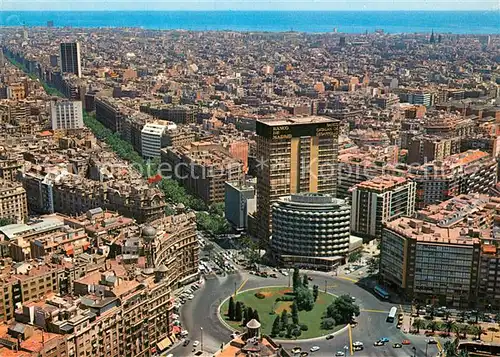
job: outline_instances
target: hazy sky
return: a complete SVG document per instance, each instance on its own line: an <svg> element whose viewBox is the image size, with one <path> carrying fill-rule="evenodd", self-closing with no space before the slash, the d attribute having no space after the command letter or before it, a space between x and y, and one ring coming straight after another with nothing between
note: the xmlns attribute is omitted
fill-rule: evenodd
<svg viewBox="0 0 500 357"><path fill-rule="evenodd" d="M435 1L423 0L311 0L307 1L301 0L227 0L223 1L205 0L139 0L135 1L127 0L81 0L77 1L71 0L0 0L0 10L6 11L11 10L500 10L500 0L439 0Z"/></svg>

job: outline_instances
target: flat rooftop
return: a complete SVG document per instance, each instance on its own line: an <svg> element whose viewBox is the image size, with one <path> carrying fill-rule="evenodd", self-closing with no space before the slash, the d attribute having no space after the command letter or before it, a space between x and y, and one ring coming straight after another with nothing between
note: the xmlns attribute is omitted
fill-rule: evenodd
<svg viewBox="0 0 500 357"><path fill-rule="evenodd" d="M405 237L413 239L420 243L425 243L448 244L464 246L472 246L479 243L479 238L469 236L470 231L463 227L443 228L431 223L425 223L424 221L407 217L402 217L386 224L386 227L399 234ZM475 229L473 233L479 233L479 236L487 235L487 232L479 232Z"/></svg>
<svg viewBox="0 0 500 357"><path fill-rule="evenodd" d="M402 177L387 175L377 176L370 180L364 181L355 186L359 189L363 189L375 191L380 191L381 192L394 187L398 186L407 182L406 178Z"/></svg>
<svg viewBox="0 0 500 357"><path fill-rule="evenodd" d="M296 117L287 118L271 119L259 119L258 121L268 126L274 126L295 125L311 124L326 123L333 123L338 121L329 117L317 116L298 116Z"/></svg>

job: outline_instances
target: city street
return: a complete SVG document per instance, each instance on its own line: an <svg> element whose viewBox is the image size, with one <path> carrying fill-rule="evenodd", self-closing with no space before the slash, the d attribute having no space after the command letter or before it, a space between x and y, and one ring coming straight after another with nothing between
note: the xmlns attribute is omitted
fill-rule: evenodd
<svg viewBox="0 0 500 357"><path fill-rule="evenodd" d="M364 342L364 351L353 352L357 356L422 356L426 356L426 338L422 336L407 335L397 329L395 323L391 324L386 322L386 317L393 304L379 300L376 296L356 284L353 278L332 276L325 273L307 272L313 279L312 284L317 284L322 291L326 284L328 292L339 295L348 294L356 298L356 303L360 305L361 313L357 319L358 325L351 329L352 333L350 338L348 331L344 330L335 335L333 339L327 341L324 337L309 341L282 342L284 346L289 349L298 346L307 351L313 346L319 346L320 350L310 355L317 356L332 356L338 351L344 351L344 347L356 341ZM220 348L221 343L230 341L232 331L226 328L217 317L217 310L222 301L237 290L243 290L266 286L280 285L287 286L290 279L280 274L278 278L264 278L251 275L245 272L240 272L222 277L209 277L201 289L195 294L195 298L182 306L180 314L183 327L189 331L189 337L191 341L203 341L203 350L210 352L214 352ZM181 345L170 351L175 357L186 356L192 356L192 345L185 347ZM396 349L392 347L392 343L401 343L403 339L409 339L413 344ZM427 356L436 356L438 352L437 345L428 345ZM389 342L384 346L374 347L373 343L383 337L389 338Z"/></svg>

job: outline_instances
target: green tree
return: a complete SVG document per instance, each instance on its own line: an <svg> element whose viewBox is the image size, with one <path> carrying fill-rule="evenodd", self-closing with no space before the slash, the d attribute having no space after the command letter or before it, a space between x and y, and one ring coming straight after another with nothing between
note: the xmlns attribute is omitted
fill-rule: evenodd
<svg viewBox="0 0 500 357"><path fill-rule="evenodd" d="M301 330L300 326L298 325L294 325L294 326L291 333L292 335L295 339L299 337L300 336L302 331Z"/></svg>
<svg viewBox="0 0 500 357"><path fill-rule="evenodd" d="M299 269L298 268L294 268L292 279L293 287L294 292L296 292L297 288L299 288L301 285Z"/></svg>
<svg viewBox="0 0 500 357"><path fill-rule="evenodd" d="M306 288L308 288L309 280L308 282L308 277L305 273L303 276L302 282L302 286Z"/></svg>
<svg viewBox="0 0 500 357"><path fill-rule="evenodd" d="M460 330L458 331L463 334L463 338L466 339L467 337L467 335L469 331L469 326L465 324L461 324L463 325L460 325Z"/></svg>
<svg viewBox="0 0 500 357"><path fill-rule="evenodd" d="M281 330L281 323L280 316L276 316L276 317L273 324L271 332L271 336L274 337L278 336Z"/></svg>
<svg viewBox="0 0 500 357"><path fill-rule="evenodd" d="M295 293L295 301L297 305L298 310L301 311L310 311L313 309L314 305L314 300L312 292L307 288L302 286L298 288L297 289Z"/></svg>
<svg viewBox="0 0 500 357"><path fill-rule="evenodd" d="M460 350L458 353L457 357L469 357L469 355L468 351L464 350Z"/></svg>
<svg viewBox="0 0 500 357"><path fill-rule="evenodd" d="M284 309L281 314L281 325L282 329L285 329L288 325L288 313L286 309Z"/></svg>
<svg viewBox="0 0 500 357"><path fill-rule="evenodd" d="M450 334L453 329L454 329L455 323L454 321L450 320L446 320L444 324L444 326L448 334Z"/></svg>
<svg viewBox="0 0 500 357"><path fill-rule="evenodd" d="M454 343L451 341L447 341L443 344L444 356L449 357L456 357L456 349Z"/></svg>
<svg viewBox="0 0 500 357"><path fill-rule="evenodd" d="M313 298L316 303L319 293L319 289L318 285L314 285L313 288Z"/></svg>
<svg viewBox="0 0 500 357"><path fill-rule="evenodd" d="M360 251L357 251L350 253L348 257L348 261L351 262L356 262L360 260L362 256L362 253Z"/></svg>
<svg viewBox="0 0 500 357"><path fill-rule="evenodd" d="M252 311L251 307L247 307L244 309L244 313L243 324L245 327L246 325L252 318L253 314L253 309Z"/></svg>
<svg viewBox="0 0 500 357"><path fill-rule="evenodd" d="M431 322L430 320L428 324L427 325L427 329L429 329L434 333L438 327L438 322L433 320Z"/></svg>
<svg viewBox="0 0 500 357"><path fill-rule="evenodd" d="M485 330L480 326L478 325L474 325L469 327L469 332L473 335L479 340L481 340L481 337L484 332L485 334Z"/></svg>
<svg viewBox="0 0 500 357"><path fill-rule="evenodd" d="M257 310L256 308L254 311L253 309L253 319L254 319L260 322L260 318Z"/></svg>
<svg viewBox="0 0 500 357"><path fill-rule="evenodd" d="M14 221L12 219L4 217L1 217L0 220L0 227L3 226L9 225L14 223Z"/></svg>
<svg viewBox="0 0 500 357"><path fill-rule="evenodd" d="M235 312L235 321L242 321L243 317L242 304L239 300L237 303L236 301Z"/></svg>
<svg viewBox="0 0 500 357"><path fill-rule="evenodd" d="M325 330L330 330L334 328L336 324L336 322L333 318L329 317L322 319L321 324L321 328Z"/></svg>
<svg viewBox="0 0 500 357"><path fill-rule="evenodd" d="M326 316L334 319L338 323L342 324L346 324L351 322L354 316L359 316L360 312L359 306L353 303L351 297L348 295L343 295L334 299L334 300L327 308Z"/></svg>
<svg viewBox="0 0 500 357"><path fill-rule="evenodd" d="M234 321L235 319L235 305L233 297L231 296L229 300L228 309L228 313L227 313L229 320Z"/></svg>
<svg viewBox="0 0 500 357"><path fill-rule="evenodd" d="M421 319L416 318L413 322L412 325L412 327L416 329L418 334L420 331L420 329L425 327L425 321Z"/></svg>
<svg viewBox="0 0 500 357"><path fill-rule="evenodd" d="M296 302L293 302L291 306L291 312L292 320L293 324L298 325L299 323L298 309L297 306Z"/></svg>

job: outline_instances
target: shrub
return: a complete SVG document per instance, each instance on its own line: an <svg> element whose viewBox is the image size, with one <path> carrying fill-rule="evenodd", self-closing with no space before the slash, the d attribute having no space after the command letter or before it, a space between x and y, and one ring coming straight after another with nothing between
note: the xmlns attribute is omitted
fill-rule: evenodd
<svg viewBox="0 0 500 357"><path fill-rule="evenodd" d="M336 324L335 320L332 318L324 318L321 323L321 328L325 330L329 330L333 329Z"/></svg>
<svg viewBox="0 0 500 357"><path fill-rule="evenodd" d="M275 300L276 303L282 301L282 298L281 297L277 297Z"/></svg>
<svg viewBox="0 0 500 357"><path fill-rule="evenodd" d="M282 331L278 334L278 337L282 338L285 337L285 333L286 332Z"/></svg>
<svg viewBox="0 0 500 357"><path fill-rule="evenodd" d="M258 292L256 294L255 292L255 297L259 299L265 299L266 296L262 293Z"/></svg>
<svg viewBox="0 0 500 357"><path fill-rule="evenodd" d="M308 331L308 326L306 324L302 323L301 325L300 323L300 329L303 331Z"/></svg>

